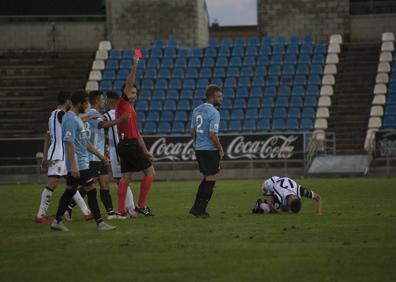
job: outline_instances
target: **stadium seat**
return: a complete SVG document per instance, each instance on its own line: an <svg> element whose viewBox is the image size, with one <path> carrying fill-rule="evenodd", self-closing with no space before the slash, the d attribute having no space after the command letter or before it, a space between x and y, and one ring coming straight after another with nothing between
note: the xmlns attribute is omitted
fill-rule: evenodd
<svg viewBox="0 0 396 282"><path fill-rule="evenodd" d="M249 95L249 91L247 87L238 87L236 91L236 98L247 98Z"/></svg>
<svg viewBox="0 0 396 282"><path fill-rule="evenodd" d="M227 77L224 82L224 87L236 87L237 85L237 81L235 77Z"/></svg>
<svg viewBox="0 0 396 282"><path fill-rule="evenodd" d="M164 58L175 58L177 55L176 49L175 48L171 48L169 47L165 49L164 54Z"/></svg>
<svg viewBox="0 0 396 282"><path fill-rule="evenodd" d="M257 50L256 46L249 46L246 48L245 55L246 56L256 56L257 54Z"/></svg>
<svg viewBox="0 0 396 282"><path fill-rule="evenodd" d="M236 109L232 110L230 119L233 120L243 120L244 118L244 113L242 109Z"/></svg>
<svg viewBox="0 0 396 282"><path fill-rule="evenodd" d="M174 120L174 117L173 112L165 110L165 112L164 110L161 114L161 121L163 121L170 122Z"/></svg>
<svg viewBox="0 0 396 282"><path fill-rule="evenodd" d="M151 122L159 122L160 118L160 113L157 111L150 111L147 116L146 121ZM138 119L141 120L145 120L143 119Z"/></svg>
<svg viewBox="0 0 396 282"><path fill-rule="evenodd" d="M155 69L146 69L146 71L144 73L144 78L147 79L151 79L153 80L157 78L157 70Z"/></svg>
<svg viewBox="0 0 396 282"><path fill-rule="evenodd" d="M312 58L312 64L323 64L325 63L325 59L324 55L320 54L314 54Z"/></svg>
<svg viewBox="0 0 396 282"><path fill-rule="evenodd" d="M152 95L151 98L151 100L161 100L161 101L165 99L165 91L163 90L155 90Z"/></svg>
<svg viewBox="0 0 396 282"><path fill-rule="evenodd" d="M271 107L264 107L266 108L262 108L259 112L259 118L262 119L269 119L273 117L272 111Z"/></svg>
<svg viewBox="0 0 396 282"><path fill-rule="evenodd" d="M303 86L294 86L292 89L292 96L304 96L305 94L305 90Z"/></svg>
<svg viewBox="0 0 396 282"><path fill-rule="evenodd" d="M273 116L275 118L286 118L287 116L287 112L285 107L283 107L279 106L281 107L277 107L274 109Z"/></svg>
<svg viewBox="0 0 396 282"><path fill-rule="evenodd" d="M120 64L120 69L127 69L128 71L132 68L132 64L131 60L122 60ZM144 63L145 64L143 59L141 60L139 60L138 68L145 68L145 67Z"/></svg>
<svg viewBox="0 0 396 282"><path fill-rule="evenodd" d="M234 100L233 107L235 109L245 109L246 107L246 102L244 98L237 98Z"/></svg>
<svg viewBox="0 0 396 282"><path fill-rule="evenodd" d="M246 132L252 132L256 131L256 120L248 119L249 120L244 120L243 125L243 131Z"/></svg>
<svg viewBox="0 0 396 282"><path fill-rule="evenodd" d="M195 80L193 79L187 79L183 80L183 89L195 89ZM188 72L187 74L186 72L186 78L187 76Z"/></svg>
<svg viewBox="0 0 396 282"><path fill-rule="evenodd" d="M151 99L151 91L149 90L142 90L139 92L138 99L140 100L147 101Z"/></svg>
<svg viewBox="0 0 396 282"><path fill-rule="evenodd" d="M198 79L196 87L199 88L203 88L203 89L207 87L209 83L208 79L204 78L199 78L201 79Z"/></svg>
<svg viewBox="0 0 396 282"><path fill-rule="evenodd" d="M222 78L226 77L226 73L224 68L215 68L213 74L213 78Z"/></svg>
<svg viewBox="0 0 396 282"><path fill-rule="evenodd" d="M203 78L207 79L212 77L212 72L210 68L202 68L200 69L199 78Z"/></svg>
<svg viewBox="0 0 396 282"><path fill-rule="evenodd" d="M319 75L310 75L308 79L308 85L317 85L317 86L321 85L321 80Z"/></svg>
<svg viewBox="0 0 396 282"><path fill-rule="evenodd" d="M247 41L247 46L253 46L255 47L260 45L260 41L258 37L249 37Z"/></svg>
<svg viewBox="0 0 396 282"><path fill-rule="evenodd" d="M223 90L223 98L226 99L231 99L235 97L235 92L233 88L226 88L226 86Z"/></svg>
<svg viewBox="0 0 396 282"><path fill-rule="evenodd" d="M311 59L310 55L306 54L301 54L298 59L298 64L308 65L311 64Z"/></svg>
<svg viewBox="0 0 396 282"><path fill-rule="evenodd" d="M254 73L253 70L253 68L251 67L242 67L241 71L240 72L240 76L243 77L252 77Z"/></svg>
<svg viewBox="0 0 396 282"><path fill-rule="evenodd" d="M257 66L255 69L254 76L259 77L263 77L267 75L267 67L265 66Z"/></svg>
<svg viewBox="0 0 396 282"><path fill-rule="evenodd" d="M159 80L157 80L155 84L155 89L158 89L156 90L161 89L159 90L163 89L167 89L168 87L168 85L167 80L161 79Z"/></svg>
<svg viewBox="0 0 396 282"><path fill-rule="evenodd" d="M150 58L147 64L147 68L158 68L160 67L160 63L159 59L156 58L152 58L151 60Z"/></svg>
<svg viewBox="0 0 396 282"><path fill-rule="evenodd" d="M179 98L179 94L178 90L174 89L171 89L167 91L166 98L168 100L178 100Z"/></svg>
<svg viewBox="0 0 396 282"><path fill-rule="evenodd" d="M182 84L180 79L171 79L169 83L169 88L172 89L176 89L180 90L182 88Z"/></svg>
<svg viewBox="0 0 396 282"><path fill-rule="evenodd" d="M195 48L191 50L189 56L190 54L190 57L202 58L203 56L203 49L197 48Z"/></svg>
<svg viewBox="0 0 396 282"><path fill-rule="evenodd" d="M200 68L201 66L201 62L199 58L191 58L188 63L188 68Z"/></svg>
<svg viewBox="0 0 396 282"><path fill-rule="evenodd" d="M300 126L300 130L312 130L313 128L313 121L314 120L310 119L303 118L301 121Z"/></svg>
<svg viewBox="0 0 396 282"><path fill-rule="evenodd" d="M220 43L220 47L222 48L227 47L225 48L233 47L233 40L231 39L226 38L228 39L222 39Z"/></svg>
<svg viewBox="0 0 396 282"><path fill-rule="evenodd" d="M148 105L149 105L147 101L137 101L136 104L135 108L137 109L135 110L142 111L148 111L149 107Z"/></svg>
<svg viewBox="0 0 396 282"><path fill-rule="evenodd" d="M273 54L276 55L283 55L285 53L285 49L284 44L276 44L273 48Z"/></svg>
<svg viewBox="0 0 396 282"><path fill-rule="evenodd" d="M180 98L180 99L187 100L192 100L193 98L193 93L192 89L184 89L181 91Z"/></svg>
<svg viewBox="0 0 396 282"><path fill-rule="evenodd" d="M169 122L160 122L158 126L158 134L167 134L171 133L171 126Z"/></svg>
<svg viewBox="0 0 396 282"><path fill-rule="evenodd" d="M185 123L183 122L174 122L172 126L172 128L171 132L175 134L181 134L185 133Z"/></svg>
<svg viewBox="0 0 396 282"><path fill-rule="evenodd" d="M245 114L245 119L256 119L258 118L258 114L257 109L250 108L249 110L248 108Z"/></svg>
<svg viewBox="0 0 396 282"><path fill-rule="evenodd" d="M177 121L183 122L187 122L188 120L188 116L186 111L177 111L175 114L174 120Z"/></svg>
<svg viewBox="0 0 396 282"><path fill-rule="evenodd" d="M231 55L230 51L229 46L222 46L224 47L220 47L218 54L219 57L229 57Z"/></svg>
<svg viewBox="0 0 396 282"><path fill-rule="evenodd" d="M175 67L176 68L185 68L187 67L187 63L186 58L177 58L175 62L174 68Z"/></svg>
<svg viewBox="0 0 396 282"><path fill-rule="evenodd" d="M260 87L264 86L265 82L264 78L263 77L259 77L255 76L256 77L253 77L252 83L252 87Z"/></svg>
<svg viewBox="0 0 396 282"><path fill-rule="evenodd" d="M227 77L239 77L239 69L236 67L229 67L227 71Z"/></svg>
<svg viewBox="0 0 396 282"><path fill-rule="evenodd" d="M269 131L270 129L270 120L268 119L261 119L257 122L257 126L256 130L259 131Z"/></svg>
<svg viewBox="0 0 396 282"><path fill-rule="evenodd" d="M174 79L183 79L185 76L185 72L183 68L175 68L172 73L172 76L170 76Z"/></svg>
<svg viewBox="0 0 396 282"><path fill-rule="evenodd" d="M291 97L290 104L291 107L303 107L303 102L301 97Z"/></svg>
<svg viewBox="0 0 396 282"><path fill-rule="evenodd" d="M173 59L168 58L164 58L163 60L162 58L161 67L162 68L172 68L173 66Z"/></svg>
<svg viewBox="0 0 396 282"><path fill-rule="evenodd" d="M266 66L270 64L270 60L268 56L259 56L257 59L256 65L259 66Z"/></svg>
<svg viewBox="0 0 396 282"><path fill-rule="evenodd" d="M315 118L316 114L314 108L312 107L304 107L303 110L302 114L302 118L312 119Z"/></svg>
<svg viewBox="0 0 396 282"><path fill-rule="evenodd" d="M271 45L272 43L272 37L270 36L264 36L261 41L261 44L264 45Z"/></svg>
<svg viewBox="0 0 396 282"><path fill-rule="evenodd" d="M299 128L299 123L297 119L295 118L289 118L286 123L286 129L290 131L297 131Z"/></svg>
<svg viewBox="0 0 396 282"><path fill-rule="evenodd" d="M218 57L216 61L216 67L228 67L228 59L225 57Z"/></svg>
<svg viewBox="0 0 396 282"><path fill-rule="evenodd" d="M115 70L119 68L118 61L113 59L109 59L111 60L107 60L106 65L106 69L109 70Z"/></svg>
<svg viewBox="0 0 396 282"><path fill-rule="evenodd" d="M217 48L211 47L209 47L205 49L204 56L207 57L217 57Z"/></svg>
<svg viewBox="0 0 396 282"><path fill-rule="evenodd" d="M390 128L395 128L396 126L396 116L386 116L383 121L383 128L387 129Z"/></svg>
<svg viewBox="0 0 396 282"><path fill-rule="evenodd" d="M109 58L109 59L113 59L120 60L122 57L122 51L117 50L113 49L111 51L110 49Z"/></svg>
<svg viewBox="0 0 396 282"><path fill-rule="evenodd" d="M264 96L263 91L261 87L253 87L255 88L251 88L250 93L250 97L258 97L260 98Z"/></svg>
<svg viewBox="0 0 396 282"><path fill-rule="evenodd" d="M162 46L161 48L153 48L151 51L150 57L153 58L161 59L163 57L162 48L161 50Z"/></svg>
<svg viewBox="0 0 396 282"><path fill-rule="evenodd" d="M312 96L307 96L306 98L305 96L304 103L304 107L316 107L317 105L317 98Z"/></svg>
<svg viewBox="0 0 396 282"><path fill-rule="evenodd" d="M235 133L240 132L242 128L241 127L241 121L239 120L234 120L230 121L228 129L230 133Z"/></svg>
<svg viewBox="0 0 396 282"><path fill-rule="evenodd" d="M229 66L232 67L238 67L242 65L242 58L238 56L236 57L231 57L230 61L229 62Z"/></svg>
<svg viewBox="0 0 396 282"><path fill-rule="evenodd" d="M220 113L221 120L229 120L230 118L230 114L229 110L226 110L222 109L221 108Z"/></svg>
<svg viewBox="0 0 396 282"><path fill-rule="evenodd" d="M284 65L282 72L282 75L294 75L296 71L296 70L294 65Z"/></svg>
<svg viewBox="0 0 396 282"><path fill-rule="evenodd" d="M208 43L208 47L212 47L216 48L220 46L220 44L217 39L209 39Z"/></svg>
<svg viewBox="0 0 396 282"><path fill-rule="evenodd" d="M281 96L289 96L291 95L291 91L289 86L280 86L278 91L278 95Z"/></svg>
<svg viewBox="0 0 396 282"><path fill-rule="evenodd" d="M264 97L275 97L277 94L276 87L266 87L264 90Z"/></svg>
<svg viewBox="0 0 396 282"><path fill-rule="evenodd" d="M313 52L313 46L310 44L303 44L301 47L300 53L302 54L306 54L311 55Z"/></svg>
<svg viewBox="0 0 396 282"><path fill-rule="evenodd" d="M284 119L276 118L275 118L272 123L272 130L275 131L282 131L286 129L286 124Z"/></svg>
<svg viewBox="0 0 396 282"><path fill-rule="evenodd" d="M286 52L287 54L291 54L295 55L299 54L300 50L299 52L299 48L298 44L291 44L287 46L287 50Z"/></svg>
<svg viewBox="0 0 396 282"><path fill-rule="evenodd" d="M116 78L115 71L113 70L105 70L103 73L102 79L105 80L115 80Z"/></svg>
<svg viewBox="0 0 396 282"><path fill-rule="evenodd" d="M100 83L99 90L103 92L105 92L113 90L113 86L112 81L108 80L102 80ZM87 88L89 90L97 90L96 87L88 87L89 86L87 82ZM95 83L97 84L97 82L92 82L92 84Z"/></svg>
<svg viewBox="0 0 396 282"><path fill-rule="evenodd" d="M124 50L122 53L122 59L132 59L135 53L135 49L126 49L128 50Z"/></svg>
<svg viewBox="0 0 396 282"><path fill-rule="evenodd" d="M316 44L315 46L314 53L317 54L326 54L327 52L327 45L325 44Z"/></svg>
<svg viewBox="0 0 396 282"><path fill-rule="evenodd" d="M237 46L233 48L232 55L234 57L240 57L244 55L245 51L244 47L242 46Z"/></svg>
<svg viewBox="0 0 396 282"><path fill-rule="evenodd" d="M158 74L158 78L161 79L169 79L171 78L171 74L170 69L164 68L166 69L160 69Z"/></svg>
<svg viewBox="0 0 396 282"><path fill-rule="evenodd" d="M282 65L283 63L283 55L276 55L276 54L272 56L270 62L271 65Z"/></svg>
<svg viewBox="0 0 396 282"><path fill-rule="evenodd" d="M144 124L143 133L146 134L156 134L157 132L157 128L156 123L152 122L145 122Z"/></svg>
<svg viewBox="0 0 396 282"><path fill-rule="evenodd" d="M297 56L293 54L289 54L287 55L286 55L284 60L284 64L289 65L293 65L297 64Z"/></svg>
<svg viewBox="0 0 396 282"><path fill-rule="evenodd" d="M241 77L238 82L238 87L249 87L251 86L251 82L249 77Z"/></svg>
<svg viewBox="0 0 396 282"><path fill-rule="evenodd" d="M163 111L176 111L176 104L175 100L169 100L165 101L163 109L165 110Z"/></svg>
<svg viewBox="0 0 396 282"><path fill-rule="evenodd" d="M238 38L234 40L234 46L233 50L234 49L238 47L244 47L246 44L245 38Z"/></svg>
<svg viewBox="0 0 396 282"><path fill-rule="evenodd" d="M301 116L301 112L299 108L289 108L288 111L288 118L300 118Z"/></svg>
<svg viewBox="0 0 396 282"><path fill-rule="evenodd" d="M191 110L191 108L190 101L188 100L180 100L177 105L177 110L180 111L187 111Z"/></svg>
<svg viewBox="0 0 396 282"><path fill-rule="evenodd" d="M268 75L272 75L272 76L274 75L279 76L281 73L281 66L279 65L271 65L269 69L268 70Z"/></svg>
<svg viewBox="0 0 396 282"><path fill-rule="evenodd" d="M141 87L141 89L145 89L152 90L154 88L154 84L153 80L149 79L144 79L146 80L143 80Z"/></svg>
<svg viewBox="0 0 396 282"><path fill-rule="evenodd" d="M178 49L177 53L176 58L186 58L190 56L190 49Z"/></svg>
<svg viewBox="0 0 396 282"><path fill-rule="evenodd" d="M267 56L267 57L271 55L272 55L272 51L271 47L267 45L264 45L260 47L259 51L259 55L262 56Z"/></svg>
<svg viewBox="0 0 396 282"><path fill-rule="evenodd" d="M215 62L213 58L204 58L203 62L202 63L202 67L207 68L213 68L215 66Z"/></svg>
<svg viewBox="0 0 396 282"><path fill-rule="evenodd" d="M158 100L154 100L150 102L150 106L149 110L152 111L161 111L162 109L162 101Z"/></svg>

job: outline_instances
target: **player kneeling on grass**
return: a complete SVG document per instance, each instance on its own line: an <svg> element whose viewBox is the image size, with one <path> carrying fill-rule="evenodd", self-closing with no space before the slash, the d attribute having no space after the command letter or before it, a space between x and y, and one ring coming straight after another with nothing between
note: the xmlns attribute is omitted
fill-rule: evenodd
<svg viewBox="0 0 396 282"><path fill-rule="evenodd" d="M317 193L299 185L297 182L287 177L281 177L273 176L264 181L262 188L264 199L258 199L254 208L253 207L252 213L298 213L301 208L301 198L304 197L315 200L316 204L316 213L321 216L322 212L322 204L321 197Z"/></svg>

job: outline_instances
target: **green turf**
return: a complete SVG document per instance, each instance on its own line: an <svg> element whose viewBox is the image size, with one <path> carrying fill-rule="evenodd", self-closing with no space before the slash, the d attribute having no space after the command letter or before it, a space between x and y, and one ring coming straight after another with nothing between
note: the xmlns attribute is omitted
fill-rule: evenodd
<svg viewBox="0 0 396 282"><path fill-rule="evenodd" d="M0 186L0 281L112 281L216 281L396 281L396 211L393 207L396 196L396 179L300 179L299 183L307 186L320 193L324 201L324 214L320 218L314 214L314 202L304 199L301 214L293 216L280 216L252 215L249 210L260 195L261 180L231 181L219 180L209 210L213 218L206 220L193 218L188 214L198 182L158 182L154 184L149 203L158 216L150 218L141 217L135 220L113 222L119 227L115 232L100 233L96 231L94 223L83 221L79 210L75 208L73 221L66 224L72 232L64 233L50 231L48 226L33 223L42 187L38 185ZM49 212L54 214L63 185L56 193Z"/></svg>

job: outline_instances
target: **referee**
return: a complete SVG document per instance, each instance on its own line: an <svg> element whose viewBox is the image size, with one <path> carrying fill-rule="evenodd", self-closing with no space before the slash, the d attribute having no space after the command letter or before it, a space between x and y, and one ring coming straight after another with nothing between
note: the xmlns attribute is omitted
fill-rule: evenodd
<svg viewBox="0 0 396 282"><path fill-rule="evenodd" d="M206 211L207 206L212 196L216 180L216 175L220 170L219 164L224 155L224 151L218 137L218 133L220 121L220 113L214 106L220 106L222 102L222 91L217 85L209 85L206 90L206 103L201 104L193 110L191 125L191 131L194 144L196 157L198 162L199 168L204 177L198 188L194 204L190 211L191 214L199 218L207 218L210 216Z"/></svg>
<svg viewBox="0 0 396 282"><path fill-rule="evenodd" d="M136 75L136 70L139 59L137 56L134 56L132 69L123 88L123 92L116 105L115 113L117 119L126 113L130 118L118 124L119 143L117 147L120 159L121 171L121 178L118 185L118 197L117 212L126 216L126 210L125 203L129 182L132 181L132 172L144 171L144 176L141 181L139 199L135 211L146 216L152 216L154 215L146 204L148 195L155 175L155 171L152 164L153 156L148 150L141 135L140 134L137 127L137 116L136 112L131 104L137 97L137 89L134 84Z"/></svg>

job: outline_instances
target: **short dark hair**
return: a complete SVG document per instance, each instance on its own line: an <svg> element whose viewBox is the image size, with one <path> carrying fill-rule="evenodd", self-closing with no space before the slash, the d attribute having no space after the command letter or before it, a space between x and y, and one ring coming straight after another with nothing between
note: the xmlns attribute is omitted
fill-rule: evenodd
<svg viewBox="0 0 396 282"><path fill-rule="evenodd" d="M126 86L126 83L124 83L121 88L121 92L124 93L124 90ZM136 84L134 83L132 86L132 87L137 89L138 88Z"/></svg>
<svg viewBox="0 0 396 282"><path fill-rule="evenodd" d="M214 97L215 93L221 91L221 88L216 85L212 84L211 84L209 85L208 85L205 92L206 96L206 99L209 99L209 97Z"/></svg>
<svg viewBox="0 0 396 282"><path fill-rule="evenodd" d="M98 98L103 95L101 91L96 90L89 92L89 101L91 105L95 104Z"/></svg>
<svg viewBox="0 0 396 282"><path fill-rule="evenodd" d="M67 100L70 100L71 93L67 91L61 91L58 93L57 100L59 105L61 105L65 103L66 103Z"/></svg>
<svg viewBox="0 0 396 282"><path fill-rule="evenodd" d="M84 90L76 90L71 96L71 101L73 106L75 106L79 104L83 104L83 103L87 102L88 97L89 97L88 93Z"/></svg>
<svg viewBox="0 0 396 282"><path fill-rule="evenodd" d="M294 213L298 213L300 211L301 207L301 200L296 198L292 200L290 204L290 210Z"/></svg>
<svg viewBox="0 0 396 282"><path fill-rule="evenodd" d="M113 91L108 91L106 94L106 98L112 100L118 100L119 96L118 96L117 92Z"/></svg>

